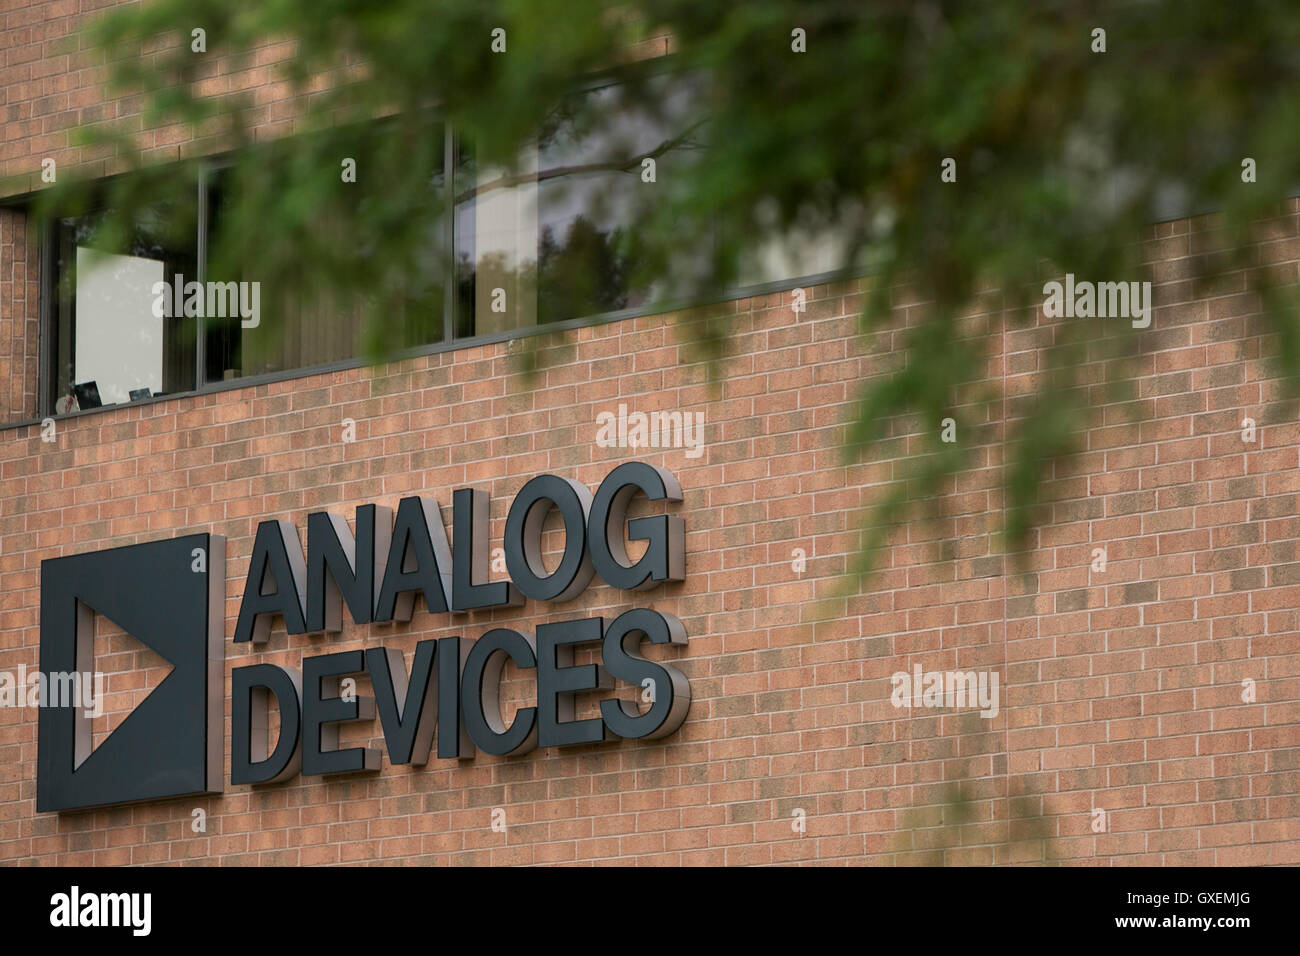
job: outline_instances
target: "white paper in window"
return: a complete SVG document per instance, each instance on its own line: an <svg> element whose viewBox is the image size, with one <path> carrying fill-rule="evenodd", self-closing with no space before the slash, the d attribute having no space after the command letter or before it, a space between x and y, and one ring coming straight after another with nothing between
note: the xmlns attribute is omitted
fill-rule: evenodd
<svg viewBox="0 0 1300 956"><path fill-rule="evenodd" d="M164 279L164 262L145 258L107 253L79 246L76 251L75 383L95 380L103 404L129 401L129 390L147 387L154 393L162 390L164 319L153 315L153 286Z"/></svg>

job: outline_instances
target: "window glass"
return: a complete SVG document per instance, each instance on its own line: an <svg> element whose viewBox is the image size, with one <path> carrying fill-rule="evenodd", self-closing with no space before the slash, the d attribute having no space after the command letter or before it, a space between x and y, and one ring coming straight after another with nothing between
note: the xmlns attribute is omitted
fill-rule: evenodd
<svg viewBox="0 0 1300 956"><path fill-rule="evenodd" d="M545 120L537 140L522 151L511 168L477 163L470 143L462 145L455 172L458 288L458 335L487 334L643 306L652 300L654 290L637 284L635 254L625 227L640 204L654 202L656 182L681 167L684 152L690 148L691 100L688 89L665 90L653 112L630 100L620 86L604 86L572 97Z"/></svg>
<svg viewBox="0 0 1300 956"><path fill-rule="evenodd" d="M857 224L851 221L841 221L815 227L795 226L748 249L741 261L737 284L743 287L754 286L808 276L821 275L843 269L846 265L852 228Z"/></svg>
<svg viewBox="0 0 1300 956"><path fill-rule="evenodd" d="M208 282L230 288L240 306L238 313L209 314L204 321L204 362L207 381L224 381L362 358L380 358L397 350L444 341L445 283L450 259L444 219L428 204L416 212L416 203L442 203L445 142L441 124L410 125L397 132L383 122L366 130L331 133L338 141L335 153L351 158L359 174L345 181L337 168L304 168L291 144L276 144L260 164L232 169L212 171L208 191ZM403 148L398 140L409 133L418 141L408 151L411 178L404 184L383 183L365 173L379 166L370 159L370 150ZM273 246L258 237L265 216L279 216L290 238ZM412 212L397 225L428 230L415 238L394 235L394 203ZM393 249L415 250L400 264ZM321 149L303 154L316 159Z"/></svg>
<svg viewBox="0 0 1300 956"><path fill-rule="evenodd" d="M55 262L57 278L50 403L56 412L127 402L144 397L194 389L196 329L192 320L174 313L171 289L178 279L182 284L195 276L196 202L159 202L128 224L105 208L55 221Z"/></svg>
<svg viewBox="0 0 1300 956"><path fill-rule="evenodd" d="M707 290L719 240L740 232L714 222L696 242L675 241L667 251L669 279L648 286L629 225L646 209L672 210L673 187L689 181L703 129L699 86L675 76L651 81L638 95L618 84L592 88L568 98L538 124L538 136L508 164L488 164L476 155L473 142L455 141L453 173L447 193L444 127L432 117L395 117L362 127L329 130L329 149L302 149L302 139L267 144L257 162L207 169L202 178L156 202L124 226L113 213L106 188L80 213L54 221L56 283L48 397L56 412L191 390L206 384L366 358L382 359L399 350L640 308ZM747 252L737 285L772 283L839 270L861 216L836 214L832 223L811 215ZM384 168L383 149L410 159L400 182L382 182L365 171ZM358 174L343 178L321 155L348 156ZM276 243L258 239L271 216L281 226ZM448 195L454 203L449 222L440 205Z"/></svg>

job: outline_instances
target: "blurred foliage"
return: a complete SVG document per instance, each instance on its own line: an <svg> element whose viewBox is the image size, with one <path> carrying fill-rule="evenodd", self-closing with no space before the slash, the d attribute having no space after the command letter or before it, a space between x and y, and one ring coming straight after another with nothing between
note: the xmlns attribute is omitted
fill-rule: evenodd
<svg viewBox="0 0 1300 956"><path fill-rule="evenodd" d="M998 850L989 862L996 864L1017 863L1045 865L1057 864L1063 848L1054 836L1054 822L1045 811L1041 795L1022 792L1023 781L1018 777L1004 779L991 776L927 784L922 789L924 798L902 811L899 829L891 835L890 850L899 864L927 866L970 865L992 846ZM1009 788L1005 793L996 792L999 786ZM1003 815L994 815L999 806Z"/></svg>
<svg viewBox="0 0 1300 956"><path fill-rule="evenodd" d="M577 0L151 0L113 10L91 24L89 44L107 55L115 89L140 94L145 128L180 125L196 140L191 151L232 151L228 207L212 254L235 269L252 262L263 279L309 267L308 287L368 302L374 350L401 345L405 306L449 279L428 274L443 208L444 121L475 147L477 162L510 170L523 144L578 126L589 132L617 117L575 107L576 84L595 74L624 84L627 101L652 116L665 106L664 82L690 83L696 97L688 150L657 178L618 236L641 281L681 299L718 300L760 242L796 229L840 235L844 276L871 274L861 325L881 353L879 372L861 384L847 451L854 458L910 432L890 490L875 503L864 569L886 532L973 463L984 441L1004 442L1007 544L1017 546L1033 523L1041 481L1055 458L1072 450L1096 400L1089 361L1123 394L1134 354L1160 330L1130 331L1125 321L1075 320L1057 326L1033 391L1008 398L988 372L1004 332L1033 322L1043 282L1065 274L1111 282L1149 279L1137 241L1151 222L1215 209L1223 216L1223 250L1189 262L1204 282L1242 268L1262 292L1287 383L1300 383L1300 340L1293 289L1263 273L1249 243L1252 227L1300 184L1299 6L1290 0L1073 2L750 0L743 4ZM124 209L161 194L179 167L148 166L131 123L82 131L125 168L141 169L113 198ZM579 307L617 304L620 290L562 280L554 293ZM710 357L726 352L724 314L691 325ZM292 105L258 100L256 84L281 79ZM890 300L903 286L927 304L902 318ZM610 241L574 225L582 242L603 256ZM358 159L357 184L340 184L340 158ZM960 441L941 444L939 421L952 416ZM1258 182L1242 183L1242 158L1256 159ZM956 159L956 183L940 182L941 162ZM207 53L190 50L195 27L206 30ZM495 28L506 30L506 52L491 51ZM806 53L791 49L794 29L806 30ZM1093 52L1097 28L1105 29L1106 52ZM271 60L280 42L291 43L292 56ZM636 174L641 156L613 165ZM346 230L320 226L346 216ZM59 203L76 193L59 185Z"/></svg>

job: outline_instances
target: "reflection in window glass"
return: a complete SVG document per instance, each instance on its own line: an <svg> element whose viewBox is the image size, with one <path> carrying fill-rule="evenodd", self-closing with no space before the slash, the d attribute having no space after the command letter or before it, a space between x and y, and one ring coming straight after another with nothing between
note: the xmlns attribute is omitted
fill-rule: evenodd
<svg viewBox="0 0 1300 956"><path fill-rule="evenodd" d="M635 263L624 227L640 204L652 201L654 187L642 180L643 157L654 157L656 178L671 174L689 145L690 95L684 84L666 92L654 116L627 102L620 86L605 86L574 97L548 118L536 142L522 151L512 169L476 165L472 150L464 149L456 164L456 238L460 312L457 335L487 334L643 306L650 301L652 290L634 285Z"/></svg>
<svg viewBox="0 0 1300 956"><path fill-rule="evenodd" d="M832 273L845 267L848 245L851 236L849 224L842 223L819 228L798 228L787 231L784 235L772 236L751 249L740 265L737 284L743 287L784 281L794 278Z"/></svg>

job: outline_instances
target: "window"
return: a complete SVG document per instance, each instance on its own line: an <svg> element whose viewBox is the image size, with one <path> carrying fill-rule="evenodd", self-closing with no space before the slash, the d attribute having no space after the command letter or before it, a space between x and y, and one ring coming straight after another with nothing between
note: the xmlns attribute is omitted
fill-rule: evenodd
<svg viewBox="0 0 1300 956"><path fill-rule="evenodd" d="M420 199L443 202L445 133L442 123L413 123L398 129L388 121L363 129L329 131L334 147L324 152L348 157L364 174L344 182L338 168L302 167L321 152L312 150L305 161L288 141L265 146L261 163L212 170L206 178L207 280L237 286L242 297L257 295L256 309L244 308L239 316L209 316L205 329L205 375L208 381L224 381L318 366L443 342L449 257L445 220L432 222L429 235L396 235L393 230L434 218L429 207L416 211ZM402 184L386 183L364 173L377 167L372 151L395 146L384 137L408 138L414 141L399 147L409 178ZM292 229L290 239L273 246L258 235L265 209L270 209ZM323 275L346 280L340 287L358 291L328 293L314 280ZM398 263L397 256L414 247L414 261ZM226 240L226 248L214 247L218 237Z"/></svg>
<svg viewBox="0 0 1300 956"><path fill-rule="evenodd" d="M455 213L460 322L458 334L489 334L645 306L653 300L655 291L638 282L635 247L623 226L641 204L654 202L655 192L644 159L653 159L653 177L671 176L691 144L690 88L681 84L666 92L655 114L627 100L621 87L609 85L577 94L548 117L536 142L522 152L512 170L477 163L470 144L461 144L455 171L456 209ZM591 122L594 116L613 117L599 126Z"/></svg>
<svg viewBox="0 0 1300 956"><path fill-rule="evenodd" d="M322 294L313 278L345 268L376 270L382 280L392 263L373 239L389 226L365 219L381 184L341 183L338 171L325 171L308 203L296 194L288 200L307 207L297 224L299 239L273 247L259 238L261 210L282 199L286 185L304 181L291 143L273 144L236 182L232 167L213 163L153 181L100 183L74 214L56 217L49 232L53 278L46 288L53 318L46 348L42 413L59 413L200 389L215 383L315 367L445 341L446 275L451 260L445 226L439 223L415 253L419 260L401 281L381 281L380 300ZM412 175L441 199L446 141L441 123L418 130L428 163ZM109 198L119 187L138 196L162 182L173 196L151 204L126 223ZM365 168L367 148L383 131L373 126L358 135L344 131L349 153ZM386 319L378 336L366 312Z"/></svg>
<svg viewBox="0 0 1300 956"><path fill-rule="evenodd" d="M840 212L834 220L796 225L781 234L774 234L749 251L740 264L738 284L744 288L785 281L797 277L816 276L836 273L844 268L858 220L855 210Z"/></svg>
<svg viewBox="0 0 1300 956"><path fill-rule="evenodd" d="M195 390L253 377L288 373L576 319L649 308L701 287L725 230L714 228L698 242L670 250L673 287L651 287L641 275L641 254L626 225L650 204L661 203L670 184L686 182L703 129L698 87L678 77L652 81L641 100L619 85L599 86L571 95L540 123L538 137L510 164L490 164L476 155L475 144L454 136L434 117L388 119L359 128L329 130L331 155L354 157L357 169L395 168L375 161L379 150L398 151L404 178L399 184L362 175L347 181L295 139L264 144L256 163L198 165L166 199L156 199L128 225L116 221L107 189L75 214L58 217L49 233L51 324L45 349L42 415ZM847 231L811 221L800 231L770 242L750 257L741 278L745 287L837 270ZM360 269L355 294L326 294L314 279ZM268 214L290 224L289 238L272 243L258 237Z"/></svg>
<svg viewBox="0 0 1300 956"><path fill-rule="evenodd" d="M196 327L193 318L164 316L156 301L163 286L196 274L196 210L193 202L171 202L154 203L125 230L107 208L101 206L83 214L57 219L53 231L55 267L59 276L49 347L52 353L49 405L55 412L127 402L139 397L193 390L195 382Z"/></svg>

